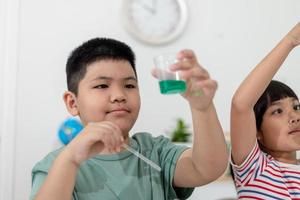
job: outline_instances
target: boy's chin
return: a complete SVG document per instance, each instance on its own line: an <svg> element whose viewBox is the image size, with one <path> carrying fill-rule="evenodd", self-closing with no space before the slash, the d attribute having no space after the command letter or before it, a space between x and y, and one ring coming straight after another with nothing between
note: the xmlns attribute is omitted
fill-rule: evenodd
<svg viewBox="0 0 300 200"><path fill-rule="evenodd" d="M128 134L133 126L134 124L134 122L130 121L115 120L111 120L111 122L115 123L121 130L124 136L127 135L128 135Z"/></svg>
<svg viewBox="0 0 300 200"><path fill-rule="evenodd" d="M124 137L128 137L130 131L132 127L131 125L129 128L128 124L127 126L119 126L119 128L120 128L122 133Z"/></svg>

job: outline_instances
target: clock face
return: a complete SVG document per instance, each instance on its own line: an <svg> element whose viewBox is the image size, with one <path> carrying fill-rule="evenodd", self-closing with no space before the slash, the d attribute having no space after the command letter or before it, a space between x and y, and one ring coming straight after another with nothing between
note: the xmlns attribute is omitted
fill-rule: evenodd
<svg viewBox="0 0 300 200"><path fill-rule="evenodd" d="M175 39L181 34L185 27L187 20L187 8L185 0L123 0L122 17L125 27L133 36L142 41L151 44L162 44L167 43Z"/></svg>

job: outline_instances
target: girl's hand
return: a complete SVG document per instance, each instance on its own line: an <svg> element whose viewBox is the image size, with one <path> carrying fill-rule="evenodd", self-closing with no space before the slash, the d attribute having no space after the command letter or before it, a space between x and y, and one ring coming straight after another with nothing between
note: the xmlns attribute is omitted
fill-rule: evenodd
<svg viewBox="0 0 300 200"><path fill-rule="evenodd" d="M71 162L75 163L76 165L80 165L84 161L96 155L105 149L112 153L120 152L124 139L121 131L118 126L113 123L109 121L104 121L102 122L90 123L83 129L81 133L76 136L67 146L65 150Z"/></svg>
<svg viewBox="0 0 300 200"><path fill-rule="evenodd" d="M203 111L205 111L211 104L217 88L217 82L211 79L208 72L199 64L195 55L192 50L182 50L177 54L177 58L179 62L171 66L171 70L175 71L178 70L180 71L180 75L182 79L186 80L187 88L186 92L181 95L188 100L192 108Z"/></svg>
<svg viewBox="0 0 300 200"><path fill-rule="evenodd" d="M300 43L300 22L298 22L287 35L286 38L291 41L293 46L295 47L299 45Z"/></svg>

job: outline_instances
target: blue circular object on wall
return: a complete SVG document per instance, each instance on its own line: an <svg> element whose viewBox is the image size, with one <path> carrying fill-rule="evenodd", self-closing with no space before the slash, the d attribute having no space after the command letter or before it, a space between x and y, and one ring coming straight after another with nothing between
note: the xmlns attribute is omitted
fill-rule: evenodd
<svg viewBox="0 0 300 200"><path fill-rule="evenodd" d="M83 128L83 126L80 121L75 118L67 118L60 126L58 132L58 136L61 142L66 145L74 138L78 135L78 134Z"/></svg>

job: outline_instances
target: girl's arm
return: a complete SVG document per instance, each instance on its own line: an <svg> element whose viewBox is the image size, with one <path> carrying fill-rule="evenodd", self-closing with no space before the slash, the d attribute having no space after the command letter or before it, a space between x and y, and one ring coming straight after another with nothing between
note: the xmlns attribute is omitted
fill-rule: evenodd
<svg viewBox="0 0 300 200"><path fill-rule="evenodd" d="M257 134L255 115L253 110L254 106L284 61L292 49L300 44L300 23L298 23L279 43L251 72L241 84L233 96L231 106L231 130L232 156L234 163L238 165L244 161L252 149L256 141L256 132Z"/></svg>

